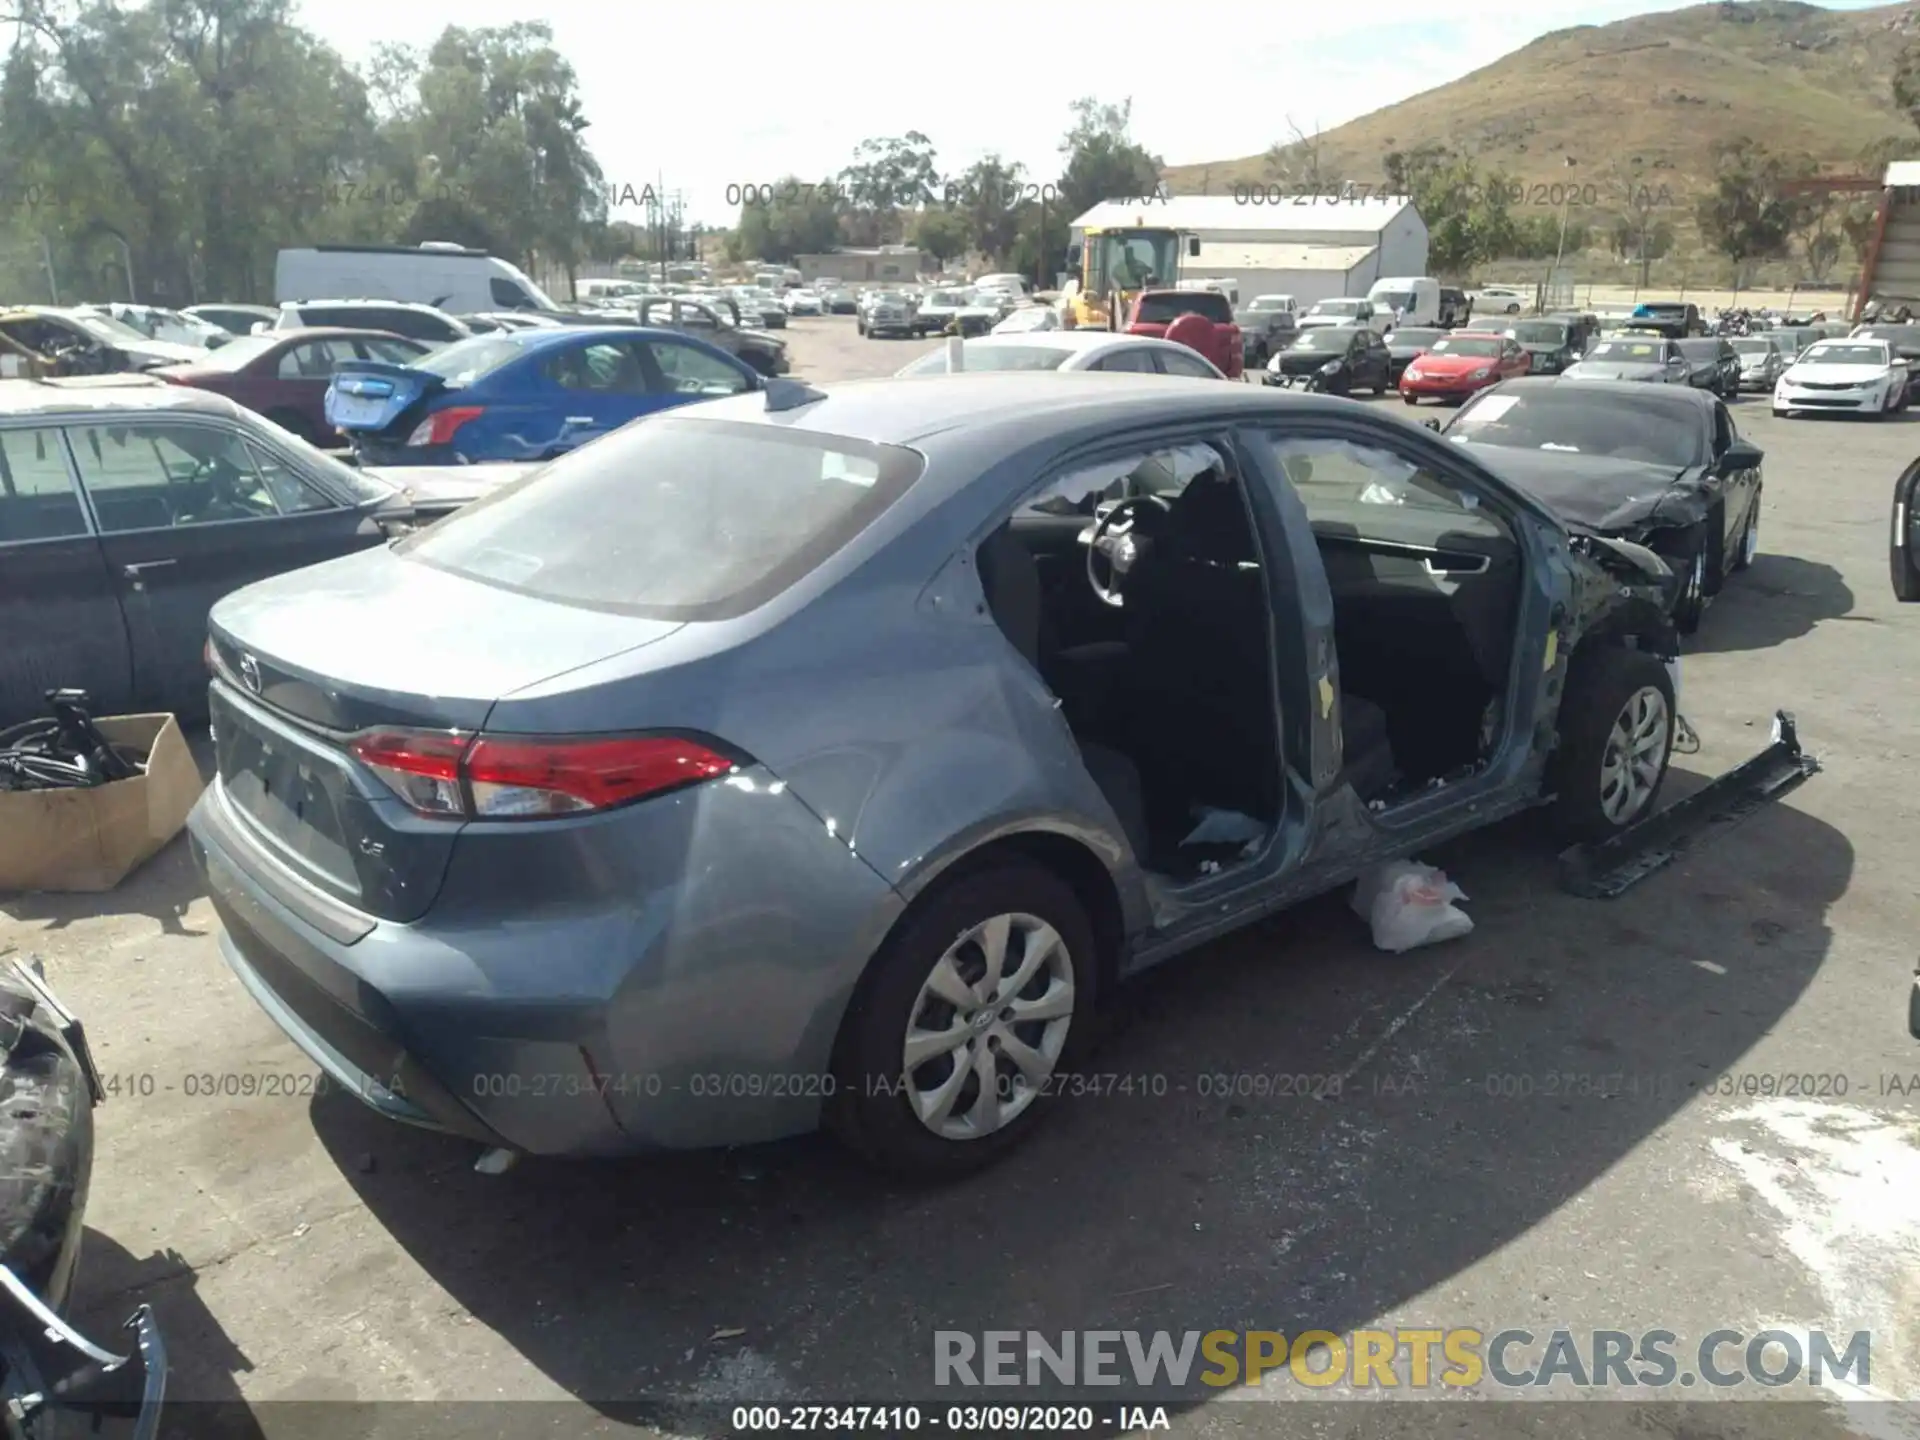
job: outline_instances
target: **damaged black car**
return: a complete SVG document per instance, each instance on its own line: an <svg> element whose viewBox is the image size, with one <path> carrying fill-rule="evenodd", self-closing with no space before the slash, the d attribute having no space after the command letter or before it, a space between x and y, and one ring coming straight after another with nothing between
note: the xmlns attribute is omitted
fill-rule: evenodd
<svg viewBox="0 0 1920 1440"><path fill-rule="evenodd" d="M17 962L0 970L0 1179L0 1398L9 1440L52 1440L69 1435L122 1436L150 1440L158 1433L168 1371L163 1340L150 1309L142 1304L127 1318L110 1349L85 1336L63 1318L73 1288L94 1156L93 1108L105 1097L81 1024L53 993L40 973Z"/></svg>
<svg viewBox="0 0 1920 1440"><path fill-rule="evenodd" d="M1443 429L1446 439L1471 446L1481 462L1570 522L1653 549L1673 570L1672 615L1681 634L1692 633L1729 575L1749 567L1757 554L1763 451L1739 435L1725 403L1701 389L1560 378L1516 378L1472 400Z"/></svg>

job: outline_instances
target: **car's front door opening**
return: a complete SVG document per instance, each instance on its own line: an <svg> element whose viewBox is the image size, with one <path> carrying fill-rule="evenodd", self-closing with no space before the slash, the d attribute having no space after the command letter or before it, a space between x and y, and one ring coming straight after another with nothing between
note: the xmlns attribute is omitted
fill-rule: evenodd
<svg viewBox="0 0 1920 1440"><path fill-rule="evenodd" d="M1201 443L1124 454L1059 476L981 545L981 582L996 621L1057 697L1090 774L1108 799L1145 867L1181 881L1251 862L1263 853L1281 812L1270 604L1254 518L1235 465L1219 447Z"/></svg>
<svg viewBox="0 0 1920 1440"><path fill-rule="evenodd" d="M1521 553L1510 527L1470 493L1395 450L1330 437L1269 434L1273 454L1307 510L1333 594L1344 774L1360 798L1380 810L1425 793L1434 783L1465 779L1490 758L1500 741L1520 597Z"/></svg>

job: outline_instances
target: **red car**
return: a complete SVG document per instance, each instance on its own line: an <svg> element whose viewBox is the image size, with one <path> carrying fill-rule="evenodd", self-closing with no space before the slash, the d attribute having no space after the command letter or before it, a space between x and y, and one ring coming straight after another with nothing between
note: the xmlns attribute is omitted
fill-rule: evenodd
<svg viewBox="0 0 1920 1440"><path fill-rule="evenodd" d="M1460 402L1508 378L1529 373L1532 365L1528 353L1515 341L1497 332L1454 331L1440 338L1408 364L1398 385L1404 402L1413 406L1423 397Z"/></svg>
<svg viewBox="0 0 1920 1440"><path fill-rule="evenodd" d="M170 382L216 392L259 413L310 444L323 445L333 442L333 431L324 418L323 400L335 365L343 361L368 360L407 365L432 348L422 342L380 331L329 327L316 327L257 333L239 337L197 359L150 372Z"/></svg>
<svg viewBox="0 0 1920 1440"><path fill-rule="evenodd" d="M1127 333L1173 339L1201 353L1230 379L1241 379L1244 363L1243 332L1234 319L1229 298L1217 292L1200 290L1150 290L1140 293L1126 327ZM1207 325L1203 334L1194 323L1183 324L1179 335L1168 334L1174 324L1190 317Z"/></svg>

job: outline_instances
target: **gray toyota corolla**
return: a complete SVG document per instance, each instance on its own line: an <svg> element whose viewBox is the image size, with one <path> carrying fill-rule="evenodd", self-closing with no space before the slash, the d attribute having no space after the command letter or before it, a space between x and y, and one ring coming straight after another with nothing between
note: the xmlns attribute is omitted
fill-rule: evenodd
<svg viewBox="0 0 1920 1440"><path fill-rule="evenodd" d="M208 649L218 772L190 825L233 970L261 1005L322 1068L384 1114L520 1153L584 1155L765 1140L826 1124L881 1163L935 1173L981 1164L1029 1131L1070 1082L1092 1008L1122 978L1392 858L1546 801L1573 837L1613 836L1654 807L1675 729L1666 568L1650 553L1566 523L1426 430L1344 401L1153 376L968 374L810 389L788 382L628 426L398 543L249 586L215 607Z"/></svg>

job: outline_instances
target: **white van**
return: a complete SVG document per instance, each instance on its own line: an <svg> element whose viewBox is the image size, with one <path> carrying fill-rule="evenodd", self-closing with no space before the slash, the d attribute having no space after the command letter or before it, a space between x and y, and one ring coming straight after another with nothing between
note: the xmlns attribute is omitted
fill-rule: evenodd
<svg viewBox="0 0 1920 1440"><path fill-rule="evenodd" d="M517 267L488 253L446 242L425 242L417 247L332 245L283 249L278 253L275 271L276 302L334 299L387 299L426 304L455 314L497 310L557 309L556 303Z"/></svg>
<svg viewBox="0 0 1920 1440"><path fill-rule="evenodd" d="M1228 300L1230 307L1236 308L1240 305L1238 279L1223 278L1200 278L1182 279L1176 282L1176 288L1182 290L1211 292L1223 295Z"/></svg>
<svg viewBox="0 0 1920 1440"><path fill-rule="evenodd" d="M1022 275L1010 273L997 273L982 276L974 282L976 289L988 289L1001 290L1017 296L1025 296L1029 289L1027 281Z"/></svg>
<svg viewBox="0 0 1920 1440"><path fill-rule="evenodd" d="M1367 297L1381 313L1391 317L1391 324L1412 327L1433 327L1439 324L1441 313L1440 285L1436 279L1422 276L1385 278L1375 282Z"/></svg>

